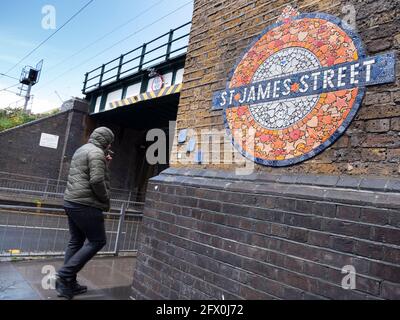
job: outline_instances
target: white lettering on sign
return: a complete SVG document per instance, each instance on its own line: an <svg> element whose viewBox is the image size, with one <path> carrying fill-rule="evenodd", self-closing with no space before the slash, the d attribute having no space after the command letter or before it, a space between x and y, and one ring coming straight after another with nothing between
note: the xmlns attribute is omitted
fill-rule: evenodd
<svg viewBox="0 0 400 320"><path fill-rule="evenodd" d="M45 133L42 133L41 136L39 145L42 147L52 148L53 149L57 149L58 145L59 136Z"/></svg>
<svg viewBox="0 0 400 320"><path fill-rule="evenodd" d="M258 81L243 86L231 88L217 92L214 96L214 104L224 108L237 107L241 105L249 105L275 101L313 95L330 92L362 86L372 85L380 83L387 83L388 79L393 76L393 58L392 53L385 56L378 56L355 61L347 62L329 67L325 67L320 71L309 70L296 73L290 73L280 77L270 77L266 80Z"/></svg>

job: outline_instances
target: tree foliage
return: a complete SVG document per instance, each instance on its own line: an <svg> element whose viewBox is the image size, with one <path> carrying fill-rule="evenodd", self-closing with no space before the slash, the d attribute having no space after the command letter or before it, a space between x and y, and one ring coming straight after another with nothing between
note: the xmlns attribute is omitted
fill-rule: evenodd
<svg viewBox="0 0 400 320"><path fill-rule="evenodd" d="M51 115L58 113L60 111L57 109L53 110L46 113L38 114L28 114L24 112L22 108L11 108L7 107L9 108L0 109L0 132L4 130L12 128L26 123L32 121Z"/></svg>

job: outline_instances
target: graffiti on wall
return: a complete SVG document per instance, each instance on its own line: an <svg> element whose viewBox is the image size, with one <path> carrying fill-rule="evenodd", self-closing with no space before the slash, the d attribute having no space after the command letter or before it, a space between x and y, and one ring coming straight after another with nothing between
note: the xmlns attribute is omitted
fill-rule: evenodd
<svg viewBox="0 0 400 320"><path fill-rule="evenodd" d="M231 73L225 90L215 92L213 99L213 109L223 109L225 125L235 147L246 157L260 164L271 166L285 166L295 164L306 160L321 152L332 144L342 135L357 113L364 95L366 86L393 82L395 78L395 56L393 52L368 57L357 34L341 20L331 15L321 13L299 14L290 8L285 10L278 21L264 30L242 55ZM255 132L249 136L249 131Z"/></svg>

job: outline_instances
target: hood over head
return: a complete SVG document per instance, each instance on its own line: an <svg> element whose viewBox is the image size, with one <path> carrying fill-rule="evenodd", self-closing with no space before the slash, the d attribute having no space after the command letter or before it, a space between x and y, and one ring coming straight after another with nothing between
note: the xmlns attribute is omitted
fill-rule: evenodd
<svg viewBox="0 0 400 320"><path fill-rule="evenodd" d="M89 143L91 143L103 149L106 149L108 145L112 143L114 140L114 135L112 131L109 128L105 127L99 127L94 130L90 136L89 141Z"/></svg>

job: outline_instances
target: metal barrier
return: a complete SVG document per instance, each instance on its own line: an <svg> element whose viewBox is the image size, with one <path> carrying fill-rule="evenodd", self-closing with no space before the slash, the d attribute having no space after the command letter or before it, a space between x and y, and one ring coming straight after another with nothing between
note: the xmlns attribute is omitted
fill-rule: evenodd
<svg viewBox="0 0 400 320"><path fill-rule="evenodd" d="M0 196L6 197L9 200L13 200L17 201L26 200L40 204L45 203L49 204L62 205L63 197L67 182L63 180L48 179L32 176L16 174L12 173L0 172ZM128 210L139 212L142 212L144 204L145 195L134 190L133 191L121 189L111 188L110 192L111 196L111 207L114 211L119 210L122 204L126 203Z"/></svg>
<svg viewBox="0 0 400 320"><path fill-rule="evenodd" d="M4 205L0 204L0 257L21 257L44 256L59 256L64 254L69 237L68 221L63 209L57 208L42 208L27 206ZM142 214L126 211L126 203L122 203L119 213L104 213L107 238L107 245L98 253L117 255L121 252L136 252L138 236L140 229Z"/></svg>
<svg viewBox="0 0 400 320"><path fill-rule="evenodd" d="M67 182L62 180L57 180L25 175L4 172L0 172L0 257L9 256L40 256L63 255L69 237L68 220L62 208L63 196ZM120 252L135 252L137 248L137 241L144 204L144 194L133 191L113 188L110 190L111 196L111 209L109 213L104 213L106 230L108 240L106 245L100 253L116 255Z"/></svg>

